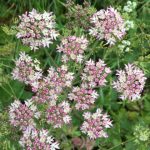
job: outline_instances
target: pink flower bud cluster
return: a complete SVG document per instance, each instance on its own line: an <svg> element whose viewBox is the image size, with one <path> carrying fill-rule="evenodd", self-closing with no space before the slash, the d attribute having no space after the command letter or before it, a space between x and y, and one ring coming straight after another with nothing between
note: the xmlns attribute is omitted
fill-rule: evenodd
<svg viewBox="0 0 150 150"><path fill-rule="evenodd" d="M13 69L12 74L13 78L25 83L25 84L29 84L33 86L33 87L37 87L38 85L38 80L42 78L42 71L39 66L40 62L36 59L34 60L33 61L31 57L23 52L21 52L19 56L19 60L18 58L15 62L16 67Z"/></svg>
<svg viewBox="0 0 150 150"><path fill-rule="evenodd" d="M60 128L65 124L69 124L71 120L71 116L69 114L71 110L69 103L65 101L62 101L64 102L57 104L59 105L55 105L55 104L51 106L50 107L47 111L47 121L48 123L53 125L54 128Z"/></svg>
<svg viewBox="0 0 150 150"><path fill-rule="evenodd" d="M49 47L49 44L53 43L52 41L58 36L58 32L55 29L55 18L52 13L52 12L49 13L45 11L43 14L38 13L34 8L31 12L27 12L21 16L20 17L21 22L20 23L18 27L18 32L16 36L21 39L24 45L28 45L30 46L32 50L36 50L40 48L41 47Z"/></svg>
<svg viewBox="0 0 150 150"><path fill-rule="evenodd" d="M106 65L103 60L99 59L99 61L95 63L94 61L90 59L89 61L86 61L85 68L83 70L82 77L81 77L83 82L82 86L87 88L91 87L89 88L93 88L97 86L104 86L107 81L106 82L106 78L111 72L111 71L109 67L106 67Z"/></svg>
<svg viewBox="0 0 150 150"><path fill-rule="evenodd" d="M57 70L56 71L53 67L49 68L47 77L44 77L42 81L40 82L38 88L36 89L32 89L36 92L36 96L33 98L39 102L43 102L41 103L48 101L56 101L59 95L63 90L64 88L71 87L73 79L74 79L73 73L69 72L67 66L63 65L61 67L57 68Z"/></svg>
<svg viewBox="0 0 150 150"><path fill-rule="evenodd" d="M9 110L10 122L13 126L18 127L22 130L24 130L27 126L32 125L34 125L34 118L38 118L37 119L40 117L40 113L37 109L35 105L34 105L32 100L29 100L25 101L25 104L22 104L19 100L15 100L11 105Z"/></svg>
<svg viewBox="0 0 150 150"><path fill-rule="evenodd" d="M90 112L85 112L83 115L83 116L85 120L82 125L81 127L81 131L86 134L92 139L96 139L102 137L107 138L108 136L106 132L105 131L106 128L110 128L112 126L112 122L107 114L103 114L101 109L97 109L95 113L91 114Z"/></svg>
<svg viewBox="0 0 150 150"><path fill-rule="evenodd" d="M68 97L70 100L74 100L76 102L75 107L77 110L82 110L89 109L92 104L94 104L95 101L98 97L98 95L96 91L91 89L86 89L82 87L81 88L79 87L74 87L71 93L69 95L68 93Z"/></svg>
<svg viewBox="0 0 150 150"><path fill-rule="evenodd" d="M57 141L55 141L55 139L51 136L50 136L48 131L43 129L39 130L34 127L30 126L29 125L25 131L23 131L23 135L20 140L19 142L22 146L23 147L27 150L55 150L59 149L59 145Z"/></svg>
<svg viewBox="0 0 150 150"><path fill-rule="evenodd" d="M91 35L95 37L100 40L103 39L107 41L107 44L114 45L116 43L116 39L122 39L125 34L125 32L124 21L118 11L113 8L111 7L105 10L103 9L95 13L90 19L90 21L93 26L94 27L91 27L89 31Z"/></svg>
<svg viewBox="0 0 150 150"><path fill-rule="evenodd" d="M113 87L120 93L121 93L120 99L121 98L123 100L128 99L132 101L139 99L141 95L141 93L143 89L145 84L146 78L142 70L139 69L139 68L132 64L127 64L129 65L125 65L125 69L123 70L117 70L117 81L115 82L113 82Z"/></svg>
<svg viewBox="0 0 150 150"><path fill-rule="evenodd" d="M84 57L83 55L85 50L86 50L88 43L87 39L83 37L70 36L68 37L63 39L61 44L59 44L61 45L57 47L58 51L58 52L62 52L64 53L62 57L62 61L66 63L67 62L71 59L72 60L78 63L81 63L82 62Z"/></svg>

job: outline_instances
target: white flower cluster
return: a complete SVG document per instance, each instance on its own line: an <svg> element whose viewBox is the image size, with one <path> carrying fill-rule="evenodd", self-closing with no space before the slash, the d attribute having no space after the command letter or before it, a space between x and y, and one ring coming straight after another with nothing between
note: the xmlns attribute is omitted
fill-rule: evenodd
<svg viewBox="0 0 150 150"><path fill-rule="evenodd" d="M132 11L136 8L137 4L136 2L127 1L127 6L126 4L123 8L123 12L128 13L134 12ZM134 27L134 22L130 20L126 20L124 24L125 26L125 30L128 31L129 29L133 29Z"/></svg>
<svg viewBox="0 0 150 150"><path fill-rule="evenodd" d="M125 30L128 31L129 29L133 29L134 27L134 22L129 20L126 20L124 24L125 24Z"/></svg>
<svg viewBox="0 0 150 150"><path fill-rule="evenodd" d="M124 40L121 42L122 43L118 45L119 50L122 52L125 52L123 51L127 52L131 51L129 47L131 45L130 41L126 40Z"/></svg>
<svg viewBox="0 0 150 150"><path fill-rule="evenodd" d="M123 11L129 13L131 12L136 8L137 4L136 2L127 1L127 5L124 6Z"/></svg>

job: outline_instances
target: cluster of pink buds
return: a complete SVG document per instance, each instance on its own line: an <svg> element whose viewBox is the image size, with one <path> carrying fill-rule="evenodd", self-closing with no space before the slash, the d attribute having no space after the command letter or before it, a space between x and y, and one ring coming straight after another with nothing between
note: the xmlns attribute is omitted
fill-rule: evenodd
<svg viewBox="0 0 150 150"><path fill-rule="evenodd" d="M69 103L65 101L61 102L63 103L60 103L57 105L54 104L50 106L50 107L47 111L47 121L48 123L53 125L54 128L60 128L65 124L69 124L71 120L71 116L69 114L71 110Z"/></svg>
<svg viewBox="0 0 150 150"><path fill-rule="evenodd" d="M113 87L120 93L121 93L120 99L121 98L123 100L128 99L132 101L136 100L140 98L140 95L144 87L146 78L144 75L143 71L138 68L135 65L131 64L127 64L129 65L125 65L125 70L118 70L116 75L118 76L117 81L113 83Z"/></svg>
<svg viewBox="0 0 150 150"><path fill-rule="evenodd" d="M55 18L51 11L50 13L45 11L43 14L38 13L34 8L31 12L27 12L21 16L20 17L21 22L20 23L18 27L18 32L16 36L22 40L23 44L28 45L32 48L30 49L36 50L40 48L41 47L49 47L49 43L50 45L54 39L58 36L58 32L55 29Z"/></svg>
<svg viewBox="0 0 150 150"><path fill-rule="evenodd" d="M65 54L62 57L62 61L66 63L67 62L71 59L72 60L78 62L76 63L80 63L82 62L84 57L83 54L87 47L88 43L87 39L86 39L83 37L70 36L68 37L63 39L61 44L59 44L61 45L57 47L58 51L58 52L62 52Z"/></svg>
<svg viewBox="0 0 150 150"><path fill-rule="evenodd" d="M32 126L28 126L26 130L24 132L23 130L23 135L20 140L19 142L21 146L25 148L27 150L55 150L59 149L59 143L56 141L55 140L52 136L50 136L48 131L43 129L41 130L39 130Z"/></svg>
<svg viewBox="0 0 150 150"><path fill-rule="evenodd" d="M91 89L86 89L82 87L81 88L79 87L74 87L71 93L69 95L68 93L68 97L70 100L74 100L76 102L75 106L77 110L81 110L80 109L82 110L89 109L92 104L94 104L95 101L98 97L98 95L96 91Z"/></svg>
<svg viewBox="0 0 150 150"><path fill-rule="evenodd" d="M82 125L81 127L81 131L86 134L92 139L96 139L102 137L107 138L108 136L106 132L105 131L106 128L110 128L112 125L112 121L110 120L108 115L107 114L103 114L101 109L97 109L95 113L91 114L90 112L85 112L83 115L83 116L85 120Z"/></svg>
<svg viewBox="0 0 150 150"><path fill-rule="evenodd" d="M37 89L35 88L34 87L33 91L36 92L36 96L34 98L36 101L41 102L52 101L56 101L60 93L63 92L63 88L71 87L72 86L72 82L74 78L73 74L72 72L68 72L68 70L67 66L63 65L61 67L57 68L57 70L56 71L53 67L49 68L47 77L43 78L43 80L41 80Z"/></svg>
<svg viewBox="0 0 150 150"><path fill-rule="evenodd" d="M90 19L90 21L93 26L94 27L91 27L89 31L91 35L92 35L98 39L102 39L106 40L108 44L113 45L115 44L117 38L118 39L122 39L125 34L124 20L122 18L118 12L114 8L110 7L105 10L103 9L95 13Z"/></svg>
<svg viewBox="0 0 150 150"><path fill-rule="evenodd" d="M16 67L13 69L12 74L13 78L25 83L26 84L32 85L34 87L38 87L39 82L37 81L42 78L42 71L39 66L40 62L36 59L34 60L33 61L31 57L23 52L21 52L20 55L19 60L18 58L15 62Z"/></svg>
<svg viewBox="0 0 150 150"><path fill-rule="evenodd" d="M32 100L29 100L25 101L25 104L22 104L19 100L15 100L11 105L9 110L10 122L13 126L18 127L22 130L25 130L28 125L34 125L34 118L38 119L40 116L40 112L38 111L36 106L34 105Z"/></svg>
<svg viewBox="0 0 150 150"><path fill-rule="evenodd" d="M83 83L82 86L88 88L90 87L93 88L97 86L104 86L106 82L107 82L105 78L107 77L107 75L111 73L111 72L110 68L106 67L106 65L103 60L99 59L99 61L95 63L93 60L90 60L86 62L86 65L83 71L85 71L82 74L82 79Z"/></svg>

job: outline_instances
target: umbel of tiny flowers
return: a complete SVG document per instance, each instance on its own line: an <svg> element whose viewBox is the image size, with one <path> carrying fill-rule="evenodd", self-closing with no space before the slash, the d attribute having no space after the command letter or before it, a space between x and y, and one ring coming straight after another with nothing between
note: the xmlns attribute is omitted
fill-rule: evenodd
<svg viewBox="0 0 150 150"><path fill-rule="evenodd" d="M98 108L95 113L92 114L91 112L85 112L83 115L83 116L85 120L82 125L81 127L81 131L89 136L90 138L91 139L96 140L94 139L100 138L102 137L107 138L108 136L105 130L106 128L110 128L112 126L112 122L109 117L106 113L104 114L103 115L102 110Z"/></svg>
<svg viewBox="0 0 150 150"><path fill-rule="evenodd" d="M18 27L18 32L16 36L22 40L23 44L28 45L29 45L32 50L36 50L40 48L41 47L49 47L49 44L53 43L53 42L59 34L58 33L55 29L56 24L55 22L55 18L52 12L48 12L44 11L45 12L41 14L39 13L34 9L30 12L27 12L18 18L20 18L20 23Z"/></svg>
<svg viewBox="0 0 150 150"><path fill-rule="evenodd" d="M64 101L62 102L57 105L55 104L50 104L52 105L48 108L47 113L47 121L48 123L53 125L54 128L61 128L63 125L68 124L69 124L71 120L71 116L69 114L71 110L69 103L66 101Z"/></svg>
<svg viewBox="0 0 150 150"><path fill-rule="evenodd" d="M72 82L74 78L73 73L68 71L68 70L67 66L63 65L62 66L57 68L57 70L54 69L54 67L49 68L48 71L48 75L42 79L39 83L39 85L37 89L35 88L32 90L37 93L36 94L33 99L39 102L43 103L49 101L56 101L59 95L63 90L63 88L71 87L72 86Z"/></svg>
<svg viewBox="0 0 150 150"><path fill-rule="evenodd" d="M70 36L68 37L63 39L61 43L57 48L58 52L63 52L62 61L66 63L67 62L70 60L72 60L78 63L81 63L82 62L84 57L83 55L85 50L86 50L88 43L87 39L83 37Z"/></svg>
<svg viewBox="0 0 150 150"><path fill-rule="evenodd" d="M90 88L89 87L93 88L97 86L104 86L107 81L106 82L106 78L111 72L110 68L106 66L106 65L103 60L99 59L99 61L95 63L94 61L90 59L91 60L87 61L86 60L85 67L83 70L82 77L81 75L82 82L82 86L86 88Z"/></svg>
<svg viewBox="0 0 150 150"><path fill-rule="evenodd" d="M139 124L135 126L133 136L134 134L135 140L134 139L135 143L140 144L143 142L144 143L148 142L150 139L150 129L148 127L141 124Z"/></svg>
<svg viewBox="0 0 150 150"><path fill-rule="evenodd" d="M136 2L127 1L127 6L126 4L123 8L123 11L129 13L131 12L136 8L137 4Z"/></svg>
<svg viewBox="0 0 150 150"><path fill-rule="evenodd" d="M127 3L123 8L123 13L127 14L126 15L130 16L130 13L134 11L132 10L135 10L137 4L136 3L136 2L127 1ZM124 24L126 32L127 31L134 28L134 21L130 20L129 19L128 17L127 20L125 20Z"/></svg>
<svg viewBox="0 0 150 150"><path fill-rule="evenodd" d="M91 21L92 26L89 30L89 34L95 37L100 40L103 39L107 41L107 44L113 45L115 44L117 39L122 39L126 33L125 32L124 21L119 12L117 12L114 8L110 7L105 10L103 9L97 12L90 18L90 23Z"/></svg>
<svg viewBox="0 0 150 150"><path fill-rule="evenodd" d="M86 89L83 87L73 87L72 92L68 94L68 98L71 100L74 100L76 102L75 107L77 110L82 110L89 109L92 104L94 104L95 100L97 99L98 95L96 91L91 89Z"/></svg>
<svg viewBox="0 0 150 150"><path fill-rule="evenodd" d="M21 52L18 59L15 62L16 67L13 69L12 74L13 78L25 83L26 84L28 84L32 86L33 87L38 87L39 82L37 81L42 78L42 71L39 66L40 64L40 62L36 59L33 60L29 55L25 54L25 52Z"/></svg>
<svg viewBox="0 0 150 150"><path fill-rule="evenodd" d="M86 1L83 2L83 5L75 4L75 1L69 0L67 0L67 4L66 2L65 6L67 10L67 14L66 12L65 16L67 20L66 27L71 30L75 29L77 27L83 28L86 32L88 30L90 25L89 20L90 16L96 12L96 9L95 8L91 6L90 2Z"/></svg>
<svg viewBox="0 0 150 150"><path fill-rule="evenodd" d="M127 31L134 28L134 22L131 20L127 20L124 22L125 30Z"/></svg>
<svg viewBox="0 0 150 150"><path fill-rule="evenodd" d="M47 130L43 129L39 130L32 126L28 126L26 130L24 132L23 130L23 135L20 140L19 142L21 146L27 150L54 150L59 149L59 143L56 141L55 140L50 134L49 136L49 132Z"/></svg>
<svg viewBox="0 0 150 150"><path fill-rule="evenodd" d="M133 64L127 64L129 65L125 65L125 69L123 70L117 70L117 81L114 81L113 83L113 87L120 93L121 93L120 99L121 98L123 100L127 99L133 101L139 99L141 95L141 93L143 89L145 84L146 78L142 70L137 67Z"/></svg>
<svg viewBox="0 0 150 150"><path fill-rule="evenodd" d="M34 105L32 100L30 99L26 101L25 100L25 104L22 104L19 100L15 100L11 105L9 109L9 112L10 122L13 126L18 127L22 130L25 130L27 126L31 125L35 125L34 120L34 118L38 119L40 116L40 112L38 111L36 106Z"/></svg>
<svg viewBox="0 0 150 150"><path fill-rule="evenodd" d="M127 52L131 51L129 45L130 47L131 42L127 40L123 40L121 43L121 44L118 45L119 50L122 52Z"/></svg>

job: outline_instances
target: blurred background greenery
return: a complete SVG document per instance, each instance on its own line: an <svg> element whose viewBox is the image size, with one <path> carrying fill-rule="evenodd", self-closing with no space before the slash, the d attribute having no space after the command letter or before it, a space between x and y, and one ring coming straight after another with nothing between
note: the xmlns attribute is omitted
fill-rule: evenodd
<svg viewBox="0 0 150 150"><path fill-rule="evenodd" d="M96 145L94 149L107 150L150 150L150 77L150 28L150 0L135 0L137 4L136 10L132 13L130 17L135 23L135 28L131 30L125 38L132 43L130 47L132 51L123 53L118 50L117 44L111 48L107 47L104 47L98 43L89 48L94 49L92 56L95 60L102 57L106 62L114 71L109 79L109 85L99 90L100 97L97 101L96 105L104 108L111 115L113 122L113 128L109 130L109 139L99 139L96 141ZM34 57L38 58L41 61L43 69L47 69L50 66L55 64L60 65L60 54L57 54L55 50L59 41L56 41L51 47L44 50L37 51L36 53L31 52L29 48L22 45L20 41L15 38L16 30L15 28L18 23L18 16L25 12L34 8L41 12L45 10L48 11L53 11L56 16L57 27L61 34L60 38L75 33L79 35L84 34L84 32L76 21L76 17L74 14L82 12L84 6L76 10L70 10L70 8L65 6L66 2L65 0L0 0L0 149L5 150L21 150L18 144L18 141L20 133L9 125L8 118L8 106L17 98L23 100L30 98L32 94L25 85L17 81L12 80L11 75L12 68L14 67L14 60L17 58L20 51L25 51ZM117 93L110 86L113 79L114 79L115 69L122 68L124 63L133 62L143 69L148 79L141 99L139 101L125 104L119 101ZM125 5L127 1L125 0L87 0L93 7L89 6L90 11L88 11L89 15L97 10L111 6L119 9ZM80 134L75 127L70 131L64 128L63 131L67 138L61 141L62 149L67 150L73 149L73 139L77 138L86 145L89 143L88 139L81 139ZM83 0L76 0L75 3L78 4L83 5ZM62 131L57 131L55 136L59 138ZM72 14L71 19L67 16ZM68 27L74 25L73 29ZM78 120L74 122L77 124Z"/></svg>

